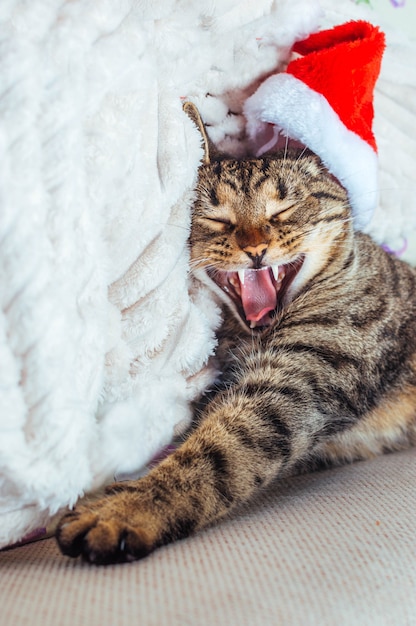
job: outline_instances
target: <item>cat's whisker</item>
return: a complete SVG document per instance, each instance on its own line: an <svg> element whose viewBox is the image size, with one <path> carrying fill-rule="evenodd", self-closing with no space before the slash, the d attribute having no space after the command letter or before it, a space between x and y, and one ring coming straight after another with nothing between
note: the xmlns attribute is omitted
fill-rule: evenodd
<svg viewBox="0 0 416 626"><path fill-rule="evenodd" d="M288 149L289 137L287 134L285 138L285 143L283 156L283 160L284 162L286 161Z"/></svg>
<svg viewBox="0 0 416 626"><path fill-rule="evenodd" d="M309 149L305 146L302 151L298 154L297 158L293 160L292 165L283 182L287 185L288 184L291 177L292 177L296 167L302 158L305 153L305 152ZM288 149L286 145L285 152L286 150L286 155L284 161L285 163L286 161L286 156L287 158Z"/></svg>
<svg viewBox="0 0 416 626"><path fill-rule="evenodd" d="M179 229L189 233L190 229L190 227L182 224L173 223L167 222L165 225L161 224L161 226L166 226L166 227Z"/></svg>

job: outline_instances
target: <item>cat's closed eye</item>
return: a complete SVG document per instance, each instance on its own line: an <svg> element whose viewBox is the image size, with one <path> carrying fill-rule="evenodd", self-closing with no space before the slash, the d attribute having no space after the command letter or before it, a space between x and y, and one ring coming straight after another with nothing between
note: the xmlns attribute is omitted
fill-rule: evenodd
<svg viewBox="0 0 416 626"><path fill-rule="evenodd" d="M293 213L299 206L300 199L293 196L283 199L276 197L269 197L265 204L265 215L271 223L277 223L291 216Z"/></svg>
<svg viewBox="0 0 416 626"><path fill-rule="evenodd" d="M292 204L290 205L282 208L277 211L270 216L269 219L270 223L274 224L275 223L279 223L285 218L289 217L289 216L296 208L296 204Z"/></svg>
<svg viewBox="0 0 416 626"><path fill-rule="evenodd" d="M235 229L235 225L229 219L220 217L206 217L201 221L209 228L217 232L230 232Z"/></svg>

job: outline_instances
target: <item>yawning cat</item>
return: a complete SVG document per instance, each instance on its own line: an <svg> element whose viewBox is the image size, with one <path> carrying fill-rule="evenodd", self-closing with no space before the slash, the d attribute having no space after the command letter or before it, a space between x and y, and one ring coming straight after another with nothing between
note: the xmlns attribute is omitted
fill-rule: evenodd
<svg viewBox="0 0 416 626"><path fill-rule="evenodd" d="M206 151L200 170L190 238L191 267L197 280L205 282L224 305L224 323L219 333L218 360L223 374L215 394L210 394L196 418L195 427L181 446L141 480L115 484L101 500L79 506L61 520L56 535L63 554L84 557L91 562L102 563L139 559L165 543L183 538L228 514L262 487L286 473L327 463L366 459L380 453L416 443L416 270L385 252L366 235L354 231L347 194L314 154L307 151L285 152L241 161L214 153L196 108L189 104L185 108L200 129Z"/></svg>

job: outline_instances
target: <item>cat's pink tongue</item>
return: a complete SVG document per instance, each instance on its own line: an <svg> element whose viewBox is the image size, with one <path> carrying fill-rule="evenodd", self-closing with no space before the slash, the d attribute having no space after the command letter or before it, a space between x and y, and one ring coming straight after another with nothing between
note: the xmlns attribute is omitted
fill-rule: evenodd
<svg viewBox="0 0 416 626"><path fill-rule="evenodd" d="M275 309L277 304L277 298L276 289L272 280L270 267L257 270L247 269L244 273L244 281L240 279L241 299L247 321L257 322L263 318L267 313Z"/></svg>

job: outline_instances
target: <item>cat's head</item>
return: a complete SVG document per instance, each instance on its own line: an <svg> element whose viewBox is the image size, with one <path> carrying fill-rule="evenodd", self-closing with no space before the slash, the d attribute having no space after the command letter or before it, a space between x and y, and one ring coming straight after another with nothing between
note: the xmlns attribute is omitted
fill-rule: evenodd
<svg viewBox="0 0 416 626"><path fill-rule="evenodd" d="M330 174L317 156L308 151L288 151L259 158L239 160L222 156L216 153L206 134L202 121L195 107L190 105L187 111L201 131L204 144L204 158L200 168L193 211L190 241L192 270L196 276L211 287L230 308L246 329L260 330L273 324L277 312L291 302L311 281L316 280L325 272L336 271L336 261L343 256L342 249L351 236L351 215L346 191Z"/></svg>

